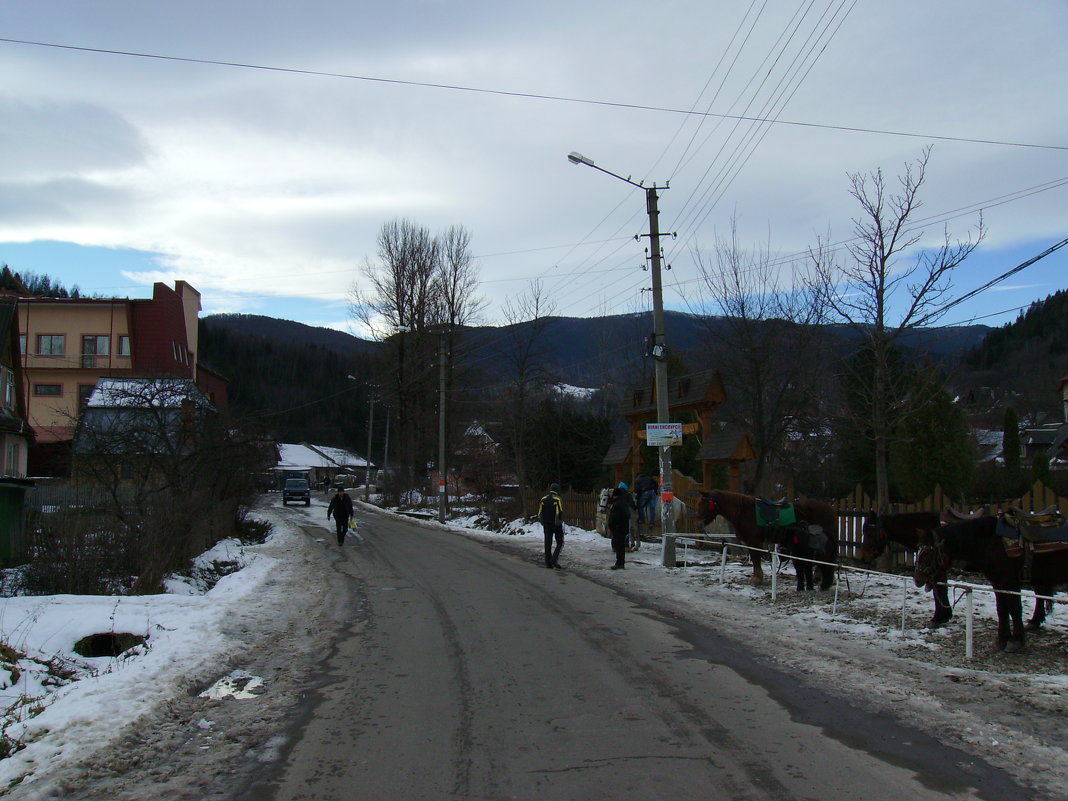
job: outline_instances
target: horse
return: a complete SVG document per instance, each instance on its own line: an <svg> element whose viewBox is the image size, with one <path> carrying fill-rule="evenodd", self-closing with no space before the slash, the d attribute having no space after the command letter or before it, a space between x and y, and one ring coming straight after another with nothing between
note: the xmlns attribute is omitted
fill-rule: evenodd
<svg viewBox="0 0 1068 801"><path fill-rule="evenodd" d="M858 560L865 564L871 564L887 549L889 541L896 542L909 551L917 551L919 547L919 533L933 531L942 525L942 517L937 511L925 512L910 512L891 514L870 514L865 517L862 529L862 543L858 553ZM933 584L934 612L929 624L930 628L936 628L948 622L952 617L952 607L950 603L945 570Z"/></svg>
<svg viewBox="0 0 1068 801"><path fill-rule="evenodd" d="M699 510L703 524L707 525L720 515L731 523L740 541L751 548L762 548L772 531L768 531L773 527L759 525L757 519L757 498L723 490L701 491ZM833 507L821 501L805 499L793 503L797 524L819 526L826 538L825 544L815 552L813 558L832 563L837 563L838 543L837 514ZM763 571L759 554L752 554L753 571L752 584L760 584L763 580ZM821 589L826 590L833 584L834 570L820 564ZM811 564L795 561L795 570L801 570L802 564L811 568ZM799 575L799 589L803 577Z"/></svg>
<svg viewBox="0 0 1068 801"><path fill-rule="evenodd" d="M931 590L951 561L964 560L975 566L986 578L996 592L996 605L998 617L997 648L1010 653L1020 652L1024 645L1024 631L1021 596L1017 594L1024 584L1025 562L1023 556L1010 556L998 528L999 516L986 516L947 524L930 532L920 532L914 575L916 586ZM1034 553L1030 564L1031 584L1037 594L1051 597L1056 586L1068 583L1068 548L1054 551ZM1045 619L1047 603L1039 600L1027 627L1034 630L1040 628Z"/></svg>

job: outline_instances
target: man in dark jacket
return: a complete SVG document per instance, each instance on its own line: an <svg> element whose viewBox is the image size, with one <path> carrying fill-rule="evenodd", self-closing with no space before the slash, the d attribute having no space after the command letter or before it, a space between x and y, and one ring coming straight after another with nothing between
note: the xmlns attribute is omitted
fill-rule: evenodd
<svg viewBox="0 0 1068 801"><path fill-rule="evenodd" d="M648 530L652 531L653 518L657 489L657 482L655 478L640 472L635 478L635 493L637 497L639 532L642 530L643 524L648 526Z"/></svg>
<svg viewBox="0 0 1068 801"><path fill-rule="evenodd" d="M549 492L541 499L538 510L538 516L543 528L545 548L545 562L547 568L559 568L558 559L564 541L562 503L559 496L560 486L556 482L550 485ZM556 544L554 551L552 547L554 536Z"/></svg>
<svg viewBox="0 0 1068 801"><path fill-rule="evenodd" d="M625 555L629 544L632 502L626 489L618 488L614 491L613 501L609 511L608 522L612 548L616 555L616 561L612 569L623 569L625 565Z"/></svg>
<svg viewBox="0 0 1068 801"><path fill-rule="evenodd" d="M328 506L327 515L328 520L333 517L336 525L338 546L343 545L350 519L353 515L353 504L351 498L345 491L344 487L339 486L335 495Z"/></svg>

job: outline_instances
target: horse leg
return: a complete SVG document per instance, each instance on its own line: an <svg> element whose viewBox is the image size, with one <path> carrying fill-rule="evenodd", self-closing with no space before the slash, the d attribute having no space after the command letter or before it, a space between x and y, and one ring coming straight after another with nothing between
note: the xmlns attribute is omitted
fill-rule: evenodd
<svg viewBox="0 0 1068 801"><path fill-rule="evenodd" d="M996 592L995 597L996 608L998 619L998 630L996 644L997 650L1005 650L1010 638L1010 616L1006 600L1006 596Z"/></svg>
<svg viewBox="0 0 1068 801"><path fill-rule="evenodd" d="M1048 606L1052 603L1044 600L1036 599L1034 611L1032 616L1025 626L1026 630L1039 631L1045 621L1048 611ZM1052 597L1054 593L1054 588L1045 586L1035 585L1034 590L1036 595Z"/></svg>
<svg viewBox="0 0 1068 801"><path fill-rule="evenodd" d="M806 590L810 591L814 589L813 564L807 562L803 563L803 567L805 578Z"/></svg>
<svg viewBox="0 0 1068 801"><path fill-rule="evenodd" d="M1012 635L1005 649L1007 653L1016 653L1023 650L1025 637L1024 630L1022 608L1022 598L1018 595L1006 596L1006 601L1012 626Z"/></svg>
<svg viewBox="0 0 1068 801"><path fill-rule="evenodd" d="M934 614L929 624L931 628L936 628L948 622L952 617L952 608L949 598L948 588L941 582L944 582L944 577L940 577L939 582L934 588L932 595L934 599Z"/></svg>
<svg viewBox="0 0 1068 801"><path fill-rule="evenodd" d="M805 578L804 573L805 563L795 559L793 560L797 584L797 590L800 592L805 590Z"/></svg>
<svg viewBox="0 0 1068 801"><path fill-rule="evenodd" d="M763 572L760 553L755 551L750 551L749 553L753 566L753 573L751 579L751 585L759 585L763 583Z"/></svg>
<svg viewBox="0 0 1068 801"><path fill-rule="evenodd" d="M820 581L820 589L824 591L829 590L834 581L835 575L835 568L824 564L812 566L819 571ZM834 553L824 553L818 554L813 557L829 563L834 563L837 561Z"/></svg>

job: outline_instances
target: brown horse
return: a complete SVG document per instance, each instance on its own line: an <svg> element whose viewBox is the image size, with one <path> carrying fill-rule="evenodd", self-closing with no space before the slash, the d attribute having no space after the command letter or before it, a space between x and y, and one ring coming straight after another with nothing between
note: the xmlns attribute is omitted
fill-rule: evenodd
<svg viewBox="0 0 1068 801"><path fill-rule="evenodd" d="M919 511L878 515L873 512L865 517L862 529L862 543L857 559L863 564L871 564L885 551L890 542L896 542L907 550L915 552L919 549L919 532L930 532L939 528L943 522L941 514L936 511ZM933 584L934 612L928 626L936 628L950 621L953 613L946 584L946 575L944 570Z"/></svg>
<svg viewBox="0 0 1068 801"><path fill-rule="evenodd" d="M931 532L920 532L920 548L917 554L914 575L916 585L931 590L944 574L946 567L953 561L966 561L982 572L995 590L1002 590L995 595L998 620L997 648L1013 654L1024 648L1024 630L1021 597L1017 594L1025 583L1025 558L1021 555L1010 556L998 527L999 517L984 516L945 525ZM1030 583L1037 595L1051 597L1057 587L1068 583L1068 549L1035 554L1030 569ZM1048 604L1038 600L1029 628L1039 628L1045 618Z"/></svg>
<svg viewBox="0 0 1068 801"><path fill-rule="evenodd" d="M699 509L704 526L710 523L719 515L731 523L740 541L751 548L763 548L774 535L773 526L758 526L756 511L756 501L754 497L721 490L702 491ZM822 553L813 555L815 559L836 564L838 549L838 518L835 509L825 502L807 499L795 501L793 505L798 523L819 526L827 538ZM763 571L759 554L751 553L753 568L752 584L760 584L763 580ZM821 589L827 590L833 583L834 569L817 564L821 577Z"/></svg>

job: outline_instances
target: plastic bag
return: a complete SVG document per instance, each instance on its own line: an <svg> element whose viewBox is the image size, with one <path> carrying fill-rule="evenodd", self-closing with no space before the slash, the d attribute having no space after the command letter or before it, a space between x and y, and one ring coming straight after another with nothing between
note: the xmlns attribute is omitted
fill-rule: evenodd
<svg viewBox="0 0 1068 801"><path fill-rule="evenodd" d="M355 519L350 519L348 525L348 526L351 530L356 528L356 524L354 520Z"/></svg>

